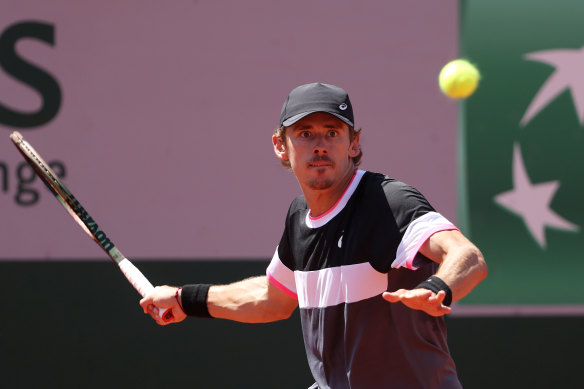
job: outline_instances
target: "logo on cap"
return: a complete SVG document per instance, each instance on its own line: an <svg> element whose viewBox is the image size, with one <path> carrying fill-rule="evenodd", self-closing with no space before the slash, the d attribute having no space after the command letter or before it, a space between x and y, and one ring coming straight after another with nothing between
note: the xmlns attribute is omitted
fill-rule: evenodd
<svg viewBox="0 0 584 389"><path fill-rule="evenodd" d="M348 109L347 108L347 104L343 103L340 105L339 104L339 109L344 110Z"/></svg>

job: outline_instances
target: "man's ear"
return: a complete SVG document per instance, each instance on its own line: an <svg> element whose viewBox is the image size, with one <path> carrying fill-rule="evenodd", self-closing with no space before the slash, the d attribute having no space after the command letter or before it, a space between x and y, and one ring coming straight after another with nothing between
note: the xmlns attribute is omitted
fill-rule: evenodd
<svg viewBox="0 0 584 389"><path fill-rule="evenodd" d="M274 147L274 151L278 158L282 160L288 160L288 156L286 148L286 144L282 138L276 135L273 135L272 138L273 145Z"/></svg>
<svg viewBox="0 0 584 389"><path fill-rule="evenodd" d="M360 134L357 134L351 142L350 146L349 147L349 158L353 158L359 155L360 151L360 142L359 144L360 138Z"/></svg>

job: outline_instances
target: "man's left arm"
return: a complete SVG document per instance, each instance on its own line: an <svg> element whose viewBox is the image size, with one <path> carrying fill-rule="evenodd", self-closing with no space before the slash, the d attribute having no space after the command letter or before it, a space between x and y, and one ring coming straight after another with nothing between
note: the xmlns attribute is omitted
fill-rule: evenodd
<svg viewBox="0 0 584 389"><path fill-rule="evenodd" d="M422 310L433 316L441 316L451 312L451 308L443 304L447 294L440 285L440 280L450 289L451 300L455 301L463 298L479 283L487 276L487 267L482 254L479 249L458 230L449 230L435 233L423 243L419 251L426 257L440 264L436 276L439 280L432 280L432 288L429 289L423 286L410 290L402 289L392 292L383 292L383 298L390 302L396 302L400 301L410 308ZM438 292L430 290L439 288Z"/></svg>

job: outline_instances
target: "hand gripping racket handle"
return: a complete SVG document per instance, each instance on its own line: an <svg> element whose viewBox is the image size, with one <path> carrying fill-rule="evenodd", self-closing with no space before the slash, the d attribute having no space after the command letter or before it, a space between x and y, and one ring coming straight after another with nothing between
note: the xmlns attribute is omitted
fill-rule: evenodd
<svg viewBox="0 0 584 389"><path fill-rule="evenodd" d="M119 267L122 272L133 286L140 294L143 298L154 289L153 285L149 282L145 276L140 272L138 268L133 265L128 259L125 258L118 263ZM157 315L165 322L169 322L173 318L172 309L165 309L154 307L155 311L157 311Z"/></svg>

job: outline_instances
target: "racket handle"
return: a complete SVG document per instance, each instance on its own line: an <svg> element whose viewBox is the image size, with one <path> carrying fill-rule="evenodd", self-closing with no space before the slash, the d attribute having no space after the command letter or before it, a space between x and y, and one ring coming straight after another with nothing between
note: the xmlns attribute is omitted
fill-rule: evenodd
<svg viewBox="0 0 584 389"><path fill-rule="evenodd" d="M143 298L155 288L148 280L140 271L140 270L131 263L128 259L125 258L118 263L120 269L125 276L132 285L140 294ZM166 309L155 307L154 309L158 317L162 319L165 322L169 322L173 317L172 311L170 308Z"/></svg>

